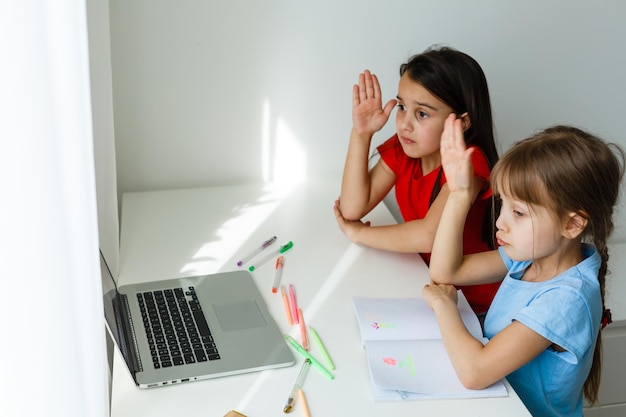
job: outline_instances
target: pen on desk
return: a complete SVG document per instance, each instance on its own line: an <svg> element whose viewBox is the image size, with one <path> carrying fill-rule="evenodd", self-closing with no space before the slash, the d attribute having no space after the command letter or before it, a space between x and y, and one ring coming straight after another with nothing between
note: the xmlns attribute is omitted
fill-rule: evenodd
<svg viewBox="0 0 626 417"><path fill-rule="evenodd" d="M237 262L237 266L242 266L243 264L251 259L259 253L271 245L277 238L278 237L274 236L264 242L263 242L261 246L243 258Z"/></svg>
<svg viewBox="0 0 626 417"><path fill-rule="evenodd" d="M314 366L330 379L334 379L334 375L329 371L316 359L299 344L298 345L297 341L288 335L284 335L285 339L305 358L310 359L313 366Z"/></svg>
<svg viewBox="0 0 626 417"><path fill-rule="evenodd" d="M274 277L272 289L272 293L277 293L277 289L281 278L284 260L284 258L282 255L278 257L276 261Z"/></svg>
<svg viewBox="0 0 626 417"><path fill-rule="evenodd" d="M318 334L316 330L311 326L309 326L310 331L313 338L316 344L321 351L324 358L329 366L331 370L335 370L335 366L326 348Z"/></svg>
<svg viewBox="0 0 626 417"><path fill-rule="evenodd" d="M300 388L298 391L298 395L301 403L301 407L303 412L304 417L310 417L310 413L305 395L304 396L304 391Z"/></svg>
<svg viewBox="0 0 626 417"><path fill-rule="evenodd" d="M308 368L311 363L310 359L306 358L304 362L294 383L292 390L284 407L283 412L288 414L292 410L295 399L296 394L299 389L301 389L306 373Z"/></svg>
<svg viewBox="0 0 626 417"><path fill-rule="evenodd" d="M297 310L298 319L300 327L302 344L303 348L307 351L309 350L309 345L306 327L305 324L302 311L299 307Z"/></svg>
<svg viewBox="0 0 626 417"><path fill-rule="evenodd" d="M288 250L293 246L293 244L290 240L288 243L282 246L276 251L262 259L258 261L253 265L249 267L249 271L253 271L271 259L286 252Z"/></svg>
<svg viewBox="0 0 626 417"><path fill-rule="evenodd" d="M289 294L291 310L291 314L293 321L294 325L299 323L297 311L297 302L295 294L295 288L294 290L293 284L289 284Z"/></svg>
<svg viewBox="0 0 626 417"><path fill-rule="evenodd" d="M288 323L290 326L293 325L293 320L292 318L290 306L286 291L284 287L285 286L281 286L281 292L285 311Z"/></svg>

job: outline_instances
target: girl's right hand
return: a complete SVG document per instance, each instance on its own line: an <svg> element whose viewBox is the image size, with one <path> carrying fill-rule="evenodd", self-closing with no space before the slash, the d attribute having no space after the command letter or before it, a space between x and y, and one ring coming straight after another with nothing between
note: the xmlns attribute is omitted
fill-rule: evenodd
<svg viewBox="0 0 626 417"><path fill-rule="evenodd" d="M434 309L437 302L441 301L450 305L456 306L458 302L458 293L456 288L454 285L444 284L438 284L431 281L430 284L423 286L422 295L428 306L432 309Z"/></svg>
<svg viewBox="0 0 626 417"><path fill-rule="evenodd" d="M393 99L386 103L383 109L382 105L381 90L376 75L371 74L369 70L365 70L359 77L359 84L353 86L353 103L352 107L353 129L357 135L371 136L385 125L397 101Z"/></svg>
<svg viewBox="0 0 626 417"><path fill-rule="evenodd" d="M448 187L450 192L462 190L469 190L472 184L473 174L473 168L471 156L475 148L466 148L463 131L462 120L455 117L457 116L453 113L448 116L445 122L440 145L441 163L445 173Z"/></svg>

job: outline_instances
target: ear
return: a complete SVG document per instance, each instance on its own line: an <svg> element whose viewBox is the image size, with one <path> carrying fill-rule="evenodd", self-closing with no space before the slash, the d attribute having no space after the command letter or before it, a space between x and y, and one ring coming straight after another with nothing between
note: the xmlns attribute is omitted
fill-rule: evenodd
<svg viewBox="0 0 626 417"><path fill-rule="evenodd" d="M468 112L466 112L462 114L457 118L461 119L462 123L463 132L467 131L471 125L471 121Z"/></svg>
<svg viewBox="0 0 626 417"><path fill-rule="evenodd" d="M585 229L588 223L587 218L583 215L571 212L573 213L568 213L563 231L563 235L567 238L572 239L578 238Z"/></svg>

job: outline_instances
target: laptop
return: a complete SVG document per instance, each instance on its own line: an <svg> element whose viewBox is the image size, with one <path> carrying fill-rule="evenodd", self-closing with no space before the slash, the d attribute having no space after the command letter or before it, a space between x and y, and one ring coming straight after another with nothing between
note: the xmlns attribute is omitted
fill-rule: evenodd
<svg viewBox="0 0 626 417"><path fill-rule="evenodd" d="M289 366L295 364L295 359L275 321L269 312L260 293L249 272L242 270L129 285L118 286L100 250L100 256L105 319L107 327L120 351L137 386L141 388L149 388Z"/></svg>

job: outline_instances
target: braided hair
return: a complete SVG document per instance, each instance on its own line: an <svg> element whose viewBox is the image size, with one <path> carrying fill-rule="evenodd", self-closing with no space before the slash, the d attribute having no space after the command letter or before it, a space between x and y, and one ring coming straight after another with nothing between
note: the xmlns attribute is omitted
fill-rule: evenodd
<svg viewBox="0 0 626 417"><path fill-rule="evenodd" d="M575 213L588 221L582 233L582 239L594 245L600 255L601 261L598 276L603 311L601 329L610 321L610 311L605 306L605 283L608 272L609 251L607 242L614 229L613 214L619 195L620 183L624 174L624 165L626 157L624 150L615 144L608 144L602 140L580 129L569 126L554 126L543 131L532 137L516 143L500 160L492 172L492 178L506 178L507 193L528 203L540 205L551 210L557 219L562 219L568 213ZM600 331L597 336L592 366L583 387L583 393L591 404L596 403L601 376L602 344ZM493 186L496 191L499 185L496 181Z"/></svg>

